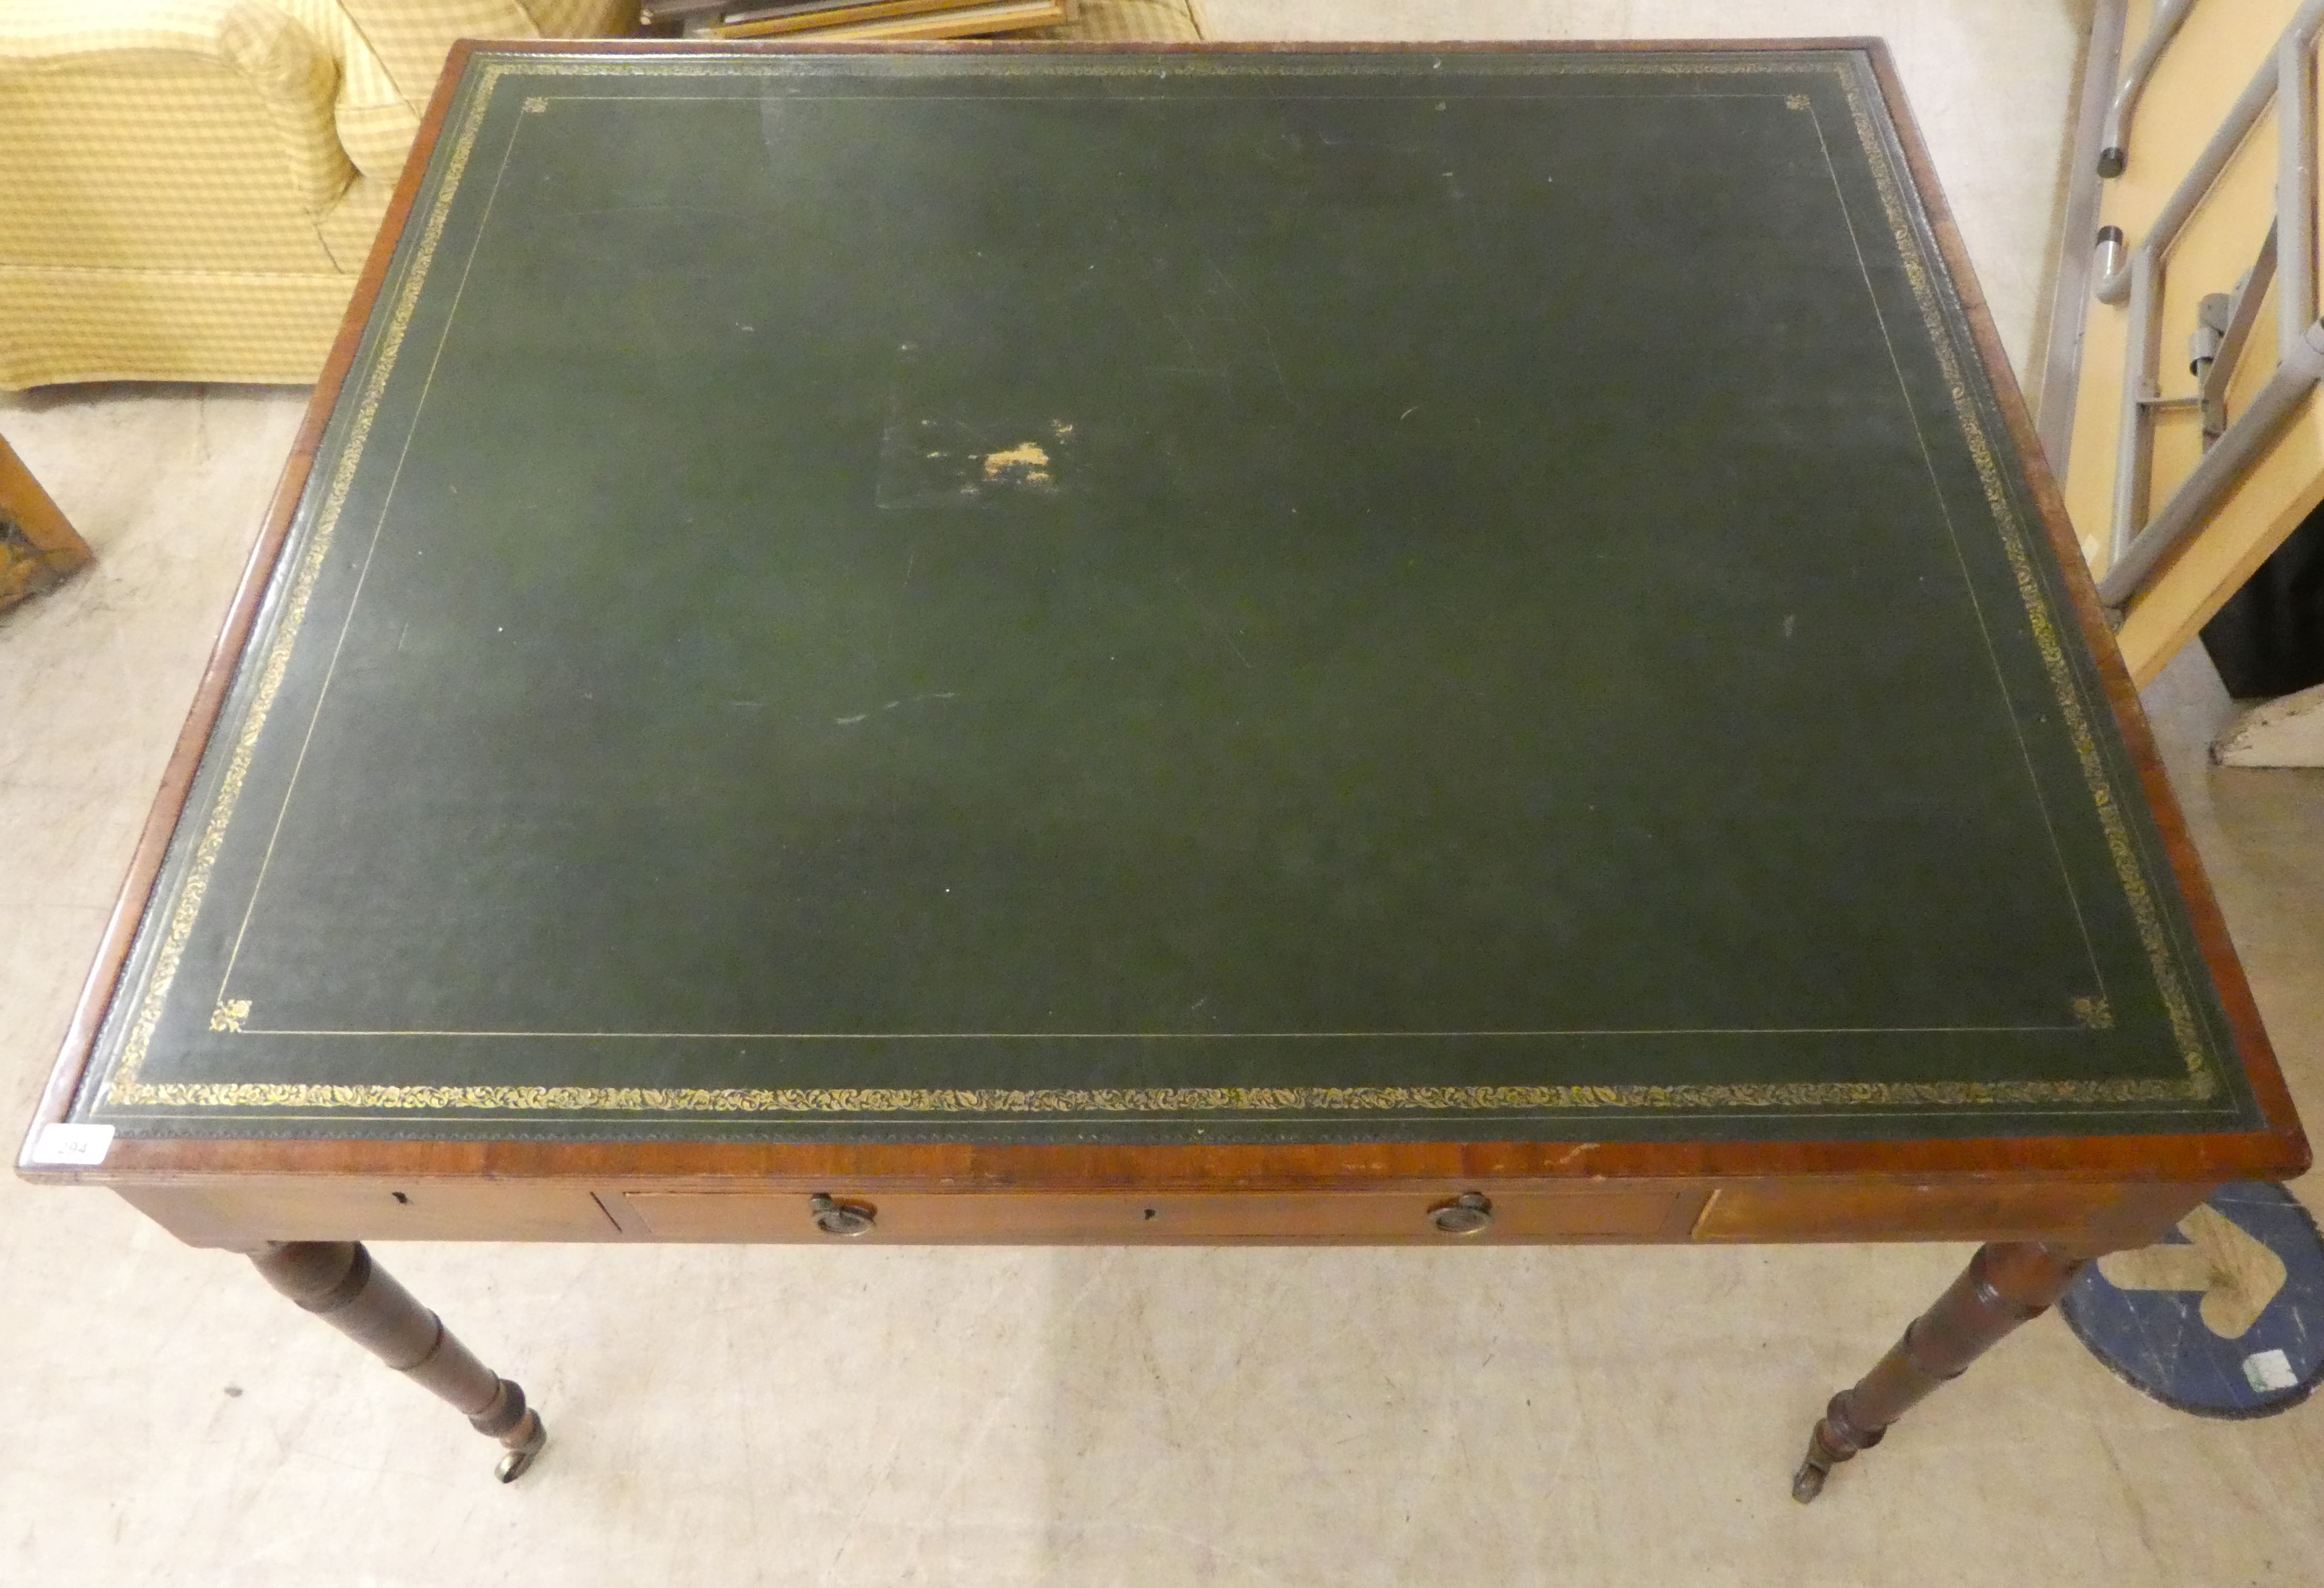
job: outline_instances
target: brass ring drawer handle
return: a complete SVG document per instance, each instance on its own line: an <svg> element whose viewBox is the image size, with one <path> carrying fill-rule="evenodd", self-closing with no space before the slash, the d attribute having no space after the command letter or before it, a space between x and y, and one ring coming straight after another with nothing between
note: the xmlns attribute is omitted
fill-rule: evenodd
<svg viewBox="0 0 2324 1588"><path fill-rule="evenodd" d="M1479 1192L1469 1192L1431 1209L1429 1215L1430 1223L1439 1233L1457 1236L1475 1235L1486 1230L1493 1221L1492 1205L1488 1198Z"/></svg>
<svg viewBox="0 0 2324 1588"><path fill-rule="evenodd" d="M877 1211L869 1206L838 1201L827 1194L818 1193L810 1197L808 1206L814 1222L819 1230L827 1235L844 1237L861 1235L872 1228Z"/></svg>

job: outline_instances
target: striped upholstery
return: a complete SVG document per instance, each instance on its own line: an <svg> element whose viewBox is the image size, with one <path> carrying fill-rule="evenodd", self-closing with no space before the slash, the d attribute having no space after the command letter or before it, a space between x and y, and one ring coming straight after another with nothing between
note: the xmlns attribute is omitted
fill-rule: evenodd
<svg viewBox="0 0 2324 1588"><path fill-rule="evenodd" d="M8 266L209 269L285 272L333 268L312 223L354 178L329 117L337 67L296 23L260 0L228 0L217 5L172 5L90 50L41 39L39 53L13 53L0 88L0 257ZM0 8L0 26L19 22L19 6ZM134 212L120 201L130 191L143 200Z"/></svg>
<svg viewBox="0 0 2324 1588"><path fill-rule="evenodd" d="M635 16L635 0L0 0L0 390L57 381L123 379L308 382L319 372L450 45L456 37L581 37L624 32ZM1081 0L1075 21L1032 36L1104 41L1198 39L1194 0Z"/></svg>
<svg viewBox="0 0 2324 1588"><path fill-rule="evenodd" d="M640 11L637 0L320 0L343 11L412 105L423 109L438 77L450 41L461 38L595 37L628 32Z"/></svg>
<svg viewBox="0 0 2324 1588"><path fill-rule="evenodd" d="M632 0L4 0L0 24L0 390L65 381L132 379L307 382L319 372L451 41L459 36L562 36L623 31L635 14Z"/></svg>
<svg viewBox="0 0 2324 1588"><path fill-rule="evenodd" d="M335 272L254 273L141 270L0 268L0 390L75 380L188 380L301 384L315 380L344 314L355 278Z"/></svg>

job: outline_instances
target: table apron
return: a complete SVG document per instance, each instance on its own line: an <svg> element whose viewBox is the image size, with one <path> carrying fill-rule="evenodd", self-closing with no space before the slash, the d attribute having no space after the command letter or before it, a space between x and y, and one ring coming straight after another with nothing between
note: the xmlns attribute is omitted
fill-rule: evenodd
<svg viewBox="0 0 2324 1588"><path fill-rule="evenodd" d="M2143 1244L2160 1235L2209 1191L2208 1184L1977 1179L1923 1181L1835 1178L1416 1183L1334 1191L1182 1191L889 1189L878 1183L803 1186L739 1181L246 1176L113 1186L128 1201L189 1244L244 1249L266 1241L395 1240L949 1244L1499 1244L2036 1241L2095 1252ZM817 1192L872 1216L869 1228L841 1237L819 1229L809 1198ZM1446 1235L1434 1219L1464 1193L1487 1199L1490 1221L1472 1233Z"/></svg>

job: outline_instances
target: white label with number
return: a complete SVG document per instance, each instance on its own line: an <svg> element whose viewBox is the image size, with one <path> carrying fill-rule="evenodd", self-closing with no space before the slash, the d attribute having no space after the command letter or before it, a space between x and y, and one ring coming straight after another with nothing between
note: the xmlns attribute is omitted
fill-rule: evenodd
<svg viewBox="0 0 2324 1588"><path fill-rule="evenodd" d="M116 1130L112 1124L85 1124L52 1123L44 1126L34 1140L29 1160L34 1165L93 1166L104 1163Z"/></svg>
<svg viewBox="0 0 2324 1588"><path fill-rule="evenodd" d="M2270 1349L2246 1356L2243 1364L2245 1375L2255 1391L2263 1393L2296 1388L2299 1381L2298 1375L2292 1369L2286 1353L2280 1349Z"/></svg>

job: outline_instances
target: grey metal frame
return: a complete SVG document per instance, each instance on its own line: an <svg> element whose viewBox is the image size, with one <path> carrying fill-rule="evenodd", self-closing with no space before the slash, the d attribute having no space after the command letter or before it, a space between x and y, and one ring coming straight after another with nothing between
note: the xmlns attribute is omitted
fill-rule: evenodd
<svg viewBox="0 0 2324 1588"><path fill-rule="evenodd" d="M2111 120L2107 96L2114 87L2124 39L2128 0L2097 0L2088 47L2070 161L2057 277L2052 298L2040 386L2037 433L2054 474L2062 479L2067 471L2078 399L2080 368L2088 316L2086 298L2092 260L2078 241L2093 234L2100 204L2100 175L2091 161Z"/></svg>
<svg viewBox="0 0 2324 1588"><path fill-rule="evenodd" d="M2255 261L2231 295L2225 295L2226 311L2218 343L2207 365L2200 369L2200 397L2206 451L2214 445L2227 428L2226 403L2228 388L2257 321L2259 308L2275 275L2277 258L2277 226L2270 225Z"/></svg>
<svg viewBox="0 0 2324 1588"><path fill-rule="evenodd" d="M2172 196L2141 244L2126 258L2123 234L2112 225L2100 231L2096 257L2098 299L2112 304L2128 298L2130 327L2114 490L2108 570L2098 584L2100 598L2117 610L2136 595L2159 563L2200 525L2280 431L2302 399L2324 378L2324 329L2317 324L2312 100L2318 32L2324 28L2324 0L2307 0ZM2183 405L2161 399L2157 386L2164 262L2178 236L2241 144L2273 102L2280 115L2275 227L2250 279L2264 291L2264 264L2272 264L2276 279L2281 363L2244 414L2229 424L2161 511L2147 519L2154 413L2159 408ZM2224 345L2205 382L2222 396L2235 368Z"/></svg>
<svg viewBox="0 0 2324 1588"><path fill-rule="evenodd" d="M2103 179L2119 176L2126 166L2129 127L2137 102L2163 50L2168 46L2192 7L2193 0L2157 0L2149 26L2107 110L2095 172ZM2114 50L2118 56L2122 33L2118 5Z"/></svg>

